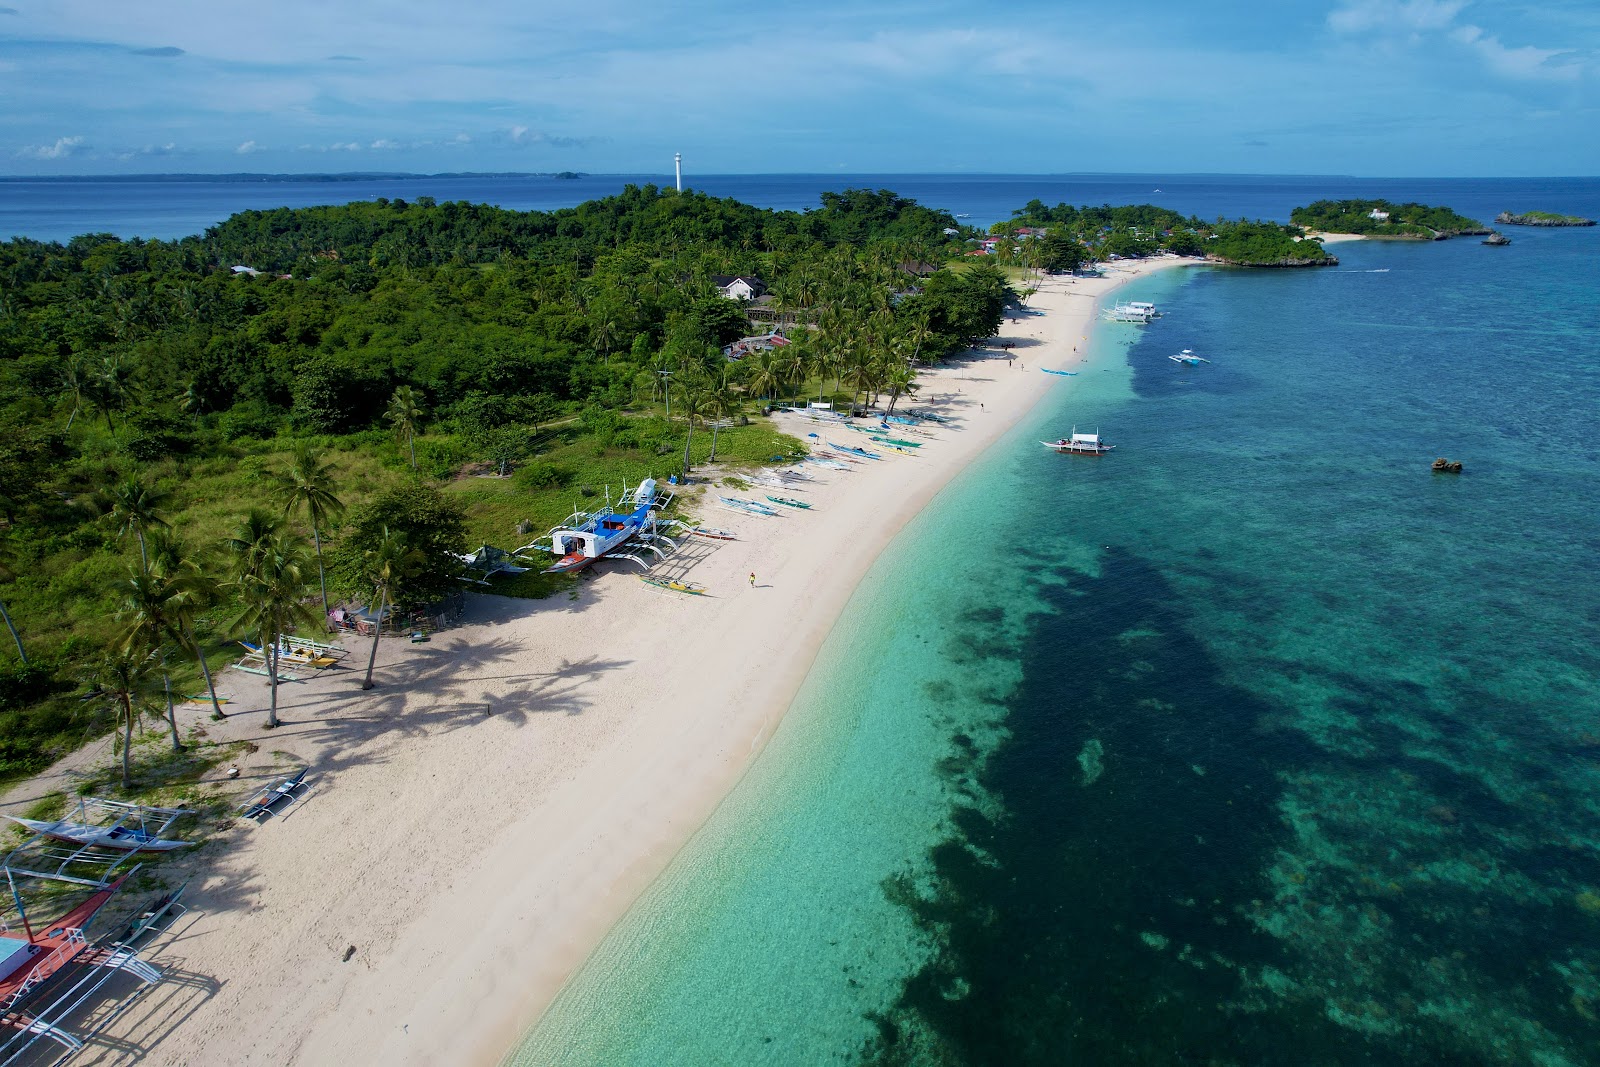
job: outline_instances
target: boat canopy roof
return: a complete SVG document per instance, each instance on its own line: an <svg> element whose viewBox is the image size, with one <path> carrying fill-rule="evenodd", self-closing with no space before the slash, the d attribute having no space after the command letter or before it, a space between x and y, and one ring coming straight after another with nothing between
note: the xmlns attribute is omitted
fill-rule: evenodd
<svg viewBox="0 0 1600 1067"><path fill-rule="evenodd" d="M1074 432L1071 437L1072 443L1099 443L1099 433L1082 433Z"/></svg>

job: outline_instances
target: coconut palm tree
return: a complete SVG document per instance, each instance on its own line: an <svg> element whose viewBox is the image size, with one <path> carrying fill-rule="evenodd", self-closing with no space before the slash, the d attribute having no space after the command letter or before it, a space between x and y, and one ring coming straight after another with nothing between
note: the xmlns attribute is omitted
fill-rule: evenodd
<svg viewBox="0 0 1600 1067"><path fill-rule="evenodd" d="M320 455L309 443L298 446L287 469L279 473L271 496L284 506L285 517L289 518L298 510L304 510L310 523L317 562L322 606L325 616L328 610L328 598L324 563L320 535L321 526L344 511L344 504L334 493L335 485L331 465L324 463Z"/></svg>
<svg viewBox="0 0 1600 1067"><path fill-rule="evenodd" d="M176 617L181 590L165 575L142 567L131 571L129 577L118 584L123 604L116 616L123 626L117 637L118 650L124 654L154 657L161 678L173 752L183 751L177 727L165 646L168 640L176 638L179 631Z"/></svg>
<svg viewBox="0 0 1600 1067"><path fill-rule="evenodd" d="M404 438L408 445L411 466L414 472L417 470L414 443L414 437L420 427L424 414L418 394L411 386L400 386L396 390L391 399L385 416L394 427L397 438Z"/></svg>
<svg viewBox="0 0 1600 1067"><path fill-rule="evenodd" d="M141 561L147 569L149 561L146 539L146 530L169 527L169 523L161 516L161 509L171 500L171 494L161 490L148 483L136 473L130 473L120 482L101 494L101 502L116 526L119 538L131 532L137 536L141 554Z"/></svg>
<svg viewBox="0 0 1600 1067"><path fill-rule="evenodd" d="M154 706L156 684L151 656L119 651L109 655L95 667L87 678L91 697L106 700L114 708L121 731L121 769L123 790L131 790L131 743L135 722Z"/></svg>
<svg viewBox="0 0 1600 1067"><path fill-rule="evenodd" d="M152 570L171 586L171 595L166 598L165 615L170 624L169 635L185 651L194 657L200 667L216 720L225 717L209 667L195 630L195 622L200 613L218 603L221 598L219 583L188 550L181 540L167 531L153 531L149 541Z"/></svg>
<svg viewBox="0 0 1600 1067"><path fill-rule="evenodd" d="M708 462L715 462L718 436L723 420L737 413L740 406L738 397L725 382L708 390L705 397L705 409L712 419L713 440Z"/></svg>
<svg viewBox="0 0 1600 1067"><path fill-rule="evenodd" d="M691 366L679 373L673 385L679 394L681 406L684 412L688 426L682 472L683 476L686 480L690 469L690 455L695 417L703 409L709 385L705 375L697 366Z"/></svg>
<svg viewBox="0 0 1600 1067"><path fill-rule="evenodd" d="M260 642L268 672L270 699L267 728L277 728L278 670L281 638L294 628L315 626L320 621L312 608L303 602L309 587L309 555L305 541L280 528L261 541L251 542L237 535L228 542L236 551L230 586L241 608L229 627L230 634L255 636Z"/></svg>
<svg viewBox="0 0 1600 1067"><path fill-rule="evenodd" d="M92 372L82 354L74 353L66 358L61 369L61 381L64 389L74 404L64 431L70 434L71 428L85 401L91 397L93 386Z"/></svg>
<svg viewBox="0 0 1600 1067"><path fill-rule="evenodd" d="M378 544L368 552L364 562L367 575L374 586L378 605L368 666L361 688L366 691L374 687L373 673L389 595L394 582L408 565L422 557L416 550L408 548L402 535L392 532L385 526Z"/></svg>
<svg viewBox="0 0 1600 1067"><path fill-rule="evenodd" d="M898 399L903 395L908 395L917 389L915 370L905 364L897 364L891 368L886 376L885 383L890 395L890 403L886 413L892 416Z"/></svg>
<svg viewBox="0 0 1600 1067"><path fill-rule="evenodd" d="M759 353L750 364L751 370L747 384L749 389L765 399L774 397L781 381L780 359L772 350L766 350Z"/></svg>

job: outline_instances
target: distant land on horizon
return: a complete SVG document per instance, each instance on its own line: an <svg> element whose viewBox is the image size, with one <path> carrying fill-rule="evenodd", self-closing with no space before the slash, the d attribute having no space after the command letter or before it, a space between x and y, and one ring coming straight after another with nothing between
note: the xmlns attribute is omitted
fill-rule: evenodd
<svg viewBox="0 0 1600 1067"><path fill-rule="evenodd" d="M575 172L460 171L431 173L409 172L355 171L288 173L241 172L208 173L192 172L85 175L0 175L0 183L41 182L243 182L276 181L318 182L484 178L532 178L571 179L657 176L657 172ZM1297 180L1403 180L1420 176L1362 176L1343 174L1195 172L1135 172L1113 171L1015 172L825 171L765 171L757 172L698 172L696 177L906 177L951 179L1088 177L1093 178L1155 178L1262 179L1289 178ZM1491 178L1429 179L1425 180L1496 180ZM659 176L672 177L670 170Z"/></svg>
<svg viewBox="0 0 1600 1067"><path fill-rule="evenodd" d="M24 175L0 175L0 182L75 182L94 183L139 181L188 182L251 182L268 181L313 182L482 178L547 178L565 180L585 178L593 175L570 171L548 172L443 172L430 174L401 172L360 171L356 172L262 173L245 172L225 173L153 173L135 174L30 176Z"/></svg>

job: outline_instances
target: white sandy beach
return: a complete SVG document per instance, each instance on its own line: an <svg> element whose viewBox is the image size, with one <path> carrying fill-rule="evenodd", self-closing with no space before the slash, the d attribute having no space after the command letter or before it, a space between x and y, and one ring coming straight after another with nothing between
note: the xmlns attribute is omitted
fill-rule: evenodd
<svg viewBox="0 0 1600 1067"><path fill-rule="evenodd" d="M359 690L364 645L340 670L280 689L282 729L262 731L265 682L231 677L231 718L214 724L195 706L185 710L214 740L246 740L260 747L242 764L241 795L287 766L309 765L311 790L280 819L234 825L195 858L188 913L147 954L174 977L141 1000L81 1062L187 1064L484 1063L497 1062L737 781L773 732L858 581L899 530L959 471L1043 397L1073 381L1038 372L1078 363L1100 297L1134 276L1192 260L1161 259L1123 265L1105 279L1047 280L1027 315L1006 324L996 342L1015 341L1013 366L997 351L924 375L914 402L954 416L913 458L894 454L843 473L815 467L802 495L815 509L767 519L733 515L706 504L683 509L710 525L737 530L739 542L694 541L656 570L705 584L711 597L686 597L639 583L632 565L601 564L574 597L535 602L473 595L463 624L421 644L384 640L373 692ZM37 782L8 798L7 811L41 791ZM797 437L816 428L786 415Z"/></svg>

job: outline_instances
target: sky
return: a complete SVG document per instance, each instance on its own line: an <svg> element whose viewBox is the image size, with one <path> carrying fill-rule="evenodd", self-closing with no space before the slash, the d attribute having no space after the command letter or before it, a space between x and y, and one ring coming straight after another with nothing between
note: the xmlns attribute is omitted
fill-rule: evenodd
<svg viewBox="0 0 1600 1067"><path fill-rule="evenodd" d="M1123 0L1013 0L1002 5L936 1L812 0L805 4L596 0L555 5L545 0L203 0L0 0L0 174L562 171L661 174L682 151L687 173L1035 173L1102 172L1499 176L1600 174L1600 4L1590 0Z"/></svg>

